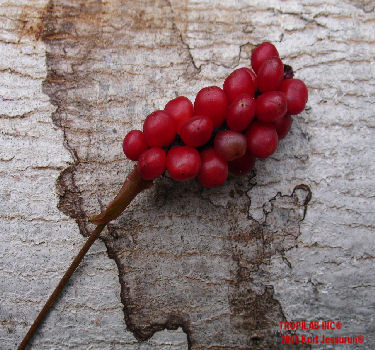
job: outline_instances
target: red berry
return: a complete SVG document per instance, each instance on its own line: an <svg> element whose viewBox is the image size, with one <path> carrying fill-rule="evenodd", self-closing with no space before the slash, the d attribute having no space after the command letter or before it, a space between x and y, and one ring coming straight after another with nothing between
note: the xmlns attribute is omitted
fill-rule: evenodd
<svg viewBox="0 0 375 350"><path fill-rule="evenodd" d="M177 133L179 133L181 127L187 120L193 116L193 105L191 101L187 98L183 96L180 96L168 102L165 106L164 111L168 114L175 120L177 129Z"/></svg>
<svg viewBox="0 0 375 350"><path fill-rule="evenodd" d="M247 145L247 141L245 136L241 133L235 131L229 130L224 130L219 132L216 136L214 140L214 147L215 151L220 157L226 161L231 161L237 158L241 157L246 153Z"/></svg>
<svg viewBox="0 0 375 350"><path fill-rule="evenodd" d="M279 90L281 86L284 76L284 67L282 61L277 57L272 57L265 60L259 69L257 77L258 90L261 92Z"/></svg>
<svg viewBox="0 0 375 350"><path fill-rule="evenodd" d="M210 187L219 186L223 184L227 178L228 174L228 164L223 159L218 156L213 148L205 149L201 154L201 168L199 173L198 178L201 184L206 187Z"/></svg>
<svg viewBox="0 0 375 350"><path fill-rule="evenodd" d="M144 180L151 180L161 175L165 171L166 167L166 156L165 152L162 148L158 147L152 147L141 154L139 158L137 168L140 175Z"/></svg>
<svg viewBox="0 0 375 350"><path fill-rule="evenodd" d="M259 158L266 158L276 151L278 144L278 136L275 127L271 124L264 123L256 121L251 125L246 134L247 138L247 142L250 153Z"/></svg>
<svg viewBox="0 0 375 350"><path fill-rule="evenodd" d="M271 57L279 57L279 53L274 45L268 42L264 42L256 47L251 56L251 65L254 71L258 74L258 72L261 66L265 60Z"/></svg>
<svg viewBox="0 0 375 350"><path fill-rule="evenodd" d="M286 115L283 117L278 119L273 123L276 129L278 136L279 139L283 139L288 133L290 131L293 120L291 116L290 115Z"/></svg>
<svg viewBox="0 0 375 350"><path fill-rule="evenodd" d="M249 68L245 67L243 68L249 75L250 73L251 79L252 77L253 84L256 90L257 86L257 77L253 70Z"/></svg>
<svg viewBox="0 0 375 350"><path fill-rule="evenodd" d="M229 105L226 118L226 121L229 128L234 131L242 131L246 129L255 117L255 99L249 95L244 94L236 99Z"/></svg>
<svg viewBox="0 0 375 350"><path fill-rule="evenodd" d="M182 140L185 144L189 146L198 147L203 145L208 142L211 137L213 130L214 126L211 118L207 116L194 116L194 117L185 122L185 124L181 128L180 132L180 136Z"/></svg>
<svg viewBox="0 0 375 350"><path fill-rule="evenodd" d="M207 87L200 90L197 95L194 104L194 113L197 115L202 115L210 117L213 121L214 127L218 127L223 123L225 116L227 108L228 102L226 95L222 89L216 86L210 86L212 87Z"/></svg>
<svg viewBox="0 0 375 350"><path fill-rule="evenodd" d="M172 143L176 135L176 125L174 119L165 112L160 110L158 110L150 114L146 119L143 126L143 130L146 141L149 147L165 147Z"/></svg>
<svg viewBox="0 0 375 350"><path fill-rule="evenodd" d="M193 179L194 177L198 175L200 169L201 163L199 152L194 148L187 146L178 146L170 149L167 155L166 165L169 173L172 178L177 181L181 181Z"/></svg>
<svg viewBox="0 0 375 350"><path fill-rule="evenodd" d="M230 162L228 162L229 171L233 174L236 175L241 175L249 173L253 168L254 167L256 158L247 151L245 155Z"/></svg>
<svg viewBox="0 0 375 350"><path fill-rule="evenodd" d="M245 68L241 68L234 71L225 79L223 87L224 91L226 94L230 103L243 94L247 94L253 97L255 92L255 87L252 79L250 75Z"/></svg>
<svg viewBox="0 0 375 350"><path fill-rule="evenodd" d="M255 113L258 120L265 122L273 122L285 115L287 111L287 103L286 96L283 92L277 91L269 91L260 95L256 100L256 104Z"/></svg>
<svg viewBox="0 0 375 350"><path fill-rule="evenodd" d="M306 103L308 99L308 91L306 85L301 80L297 79L287 79L282 82L281 89L286 95L288 106L288 114L294 115L298 114L304 110Z"/></svg>
<svg viewBox="0 0 375 350"><path fill-rule="evenodd" d="M147 146L145 138L143 132L139 130L131 130L125 137L123 141L123 151L127 158L135 161L139 159L140 154L146 150Z"/></svg>

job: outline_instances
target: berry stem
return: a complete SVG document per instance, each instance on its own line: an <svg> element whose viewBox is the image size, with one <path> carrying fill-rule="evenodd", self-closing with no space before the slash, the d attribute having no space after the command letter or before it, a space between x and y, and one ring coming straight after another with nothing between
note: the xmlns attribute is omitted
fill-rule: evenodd
<svg viewBox="0 0 375 350"><path fill-rule="evenodd" d="M152 185L152 181L146 181L141 178L136 167L127 177L122 187L117 195L104 211L98 215L95 216L90 220L97 225L94 231L90 235L84 245L76 256L71 264L61 279L53 292L50 296L20 344L17 350L24 350L33 336L38 327L42 322L53 305L66 284L84 257L87 252L108 223L118 217L135 197L140 192L151 187Z"/></svg>
<svg viewBox="0 0 375 350"><path fill-rule="evenodd" d="M104 211L97 215L91 218L91 222L97 225L105 224L117 218L125 209L136 196L140 192L151 187L153 182L142 179L136 167L134 167L133 171L128 175L122 187L117 195Z"/></svg>
<svg viewBox="0 0 375 350"><path fill-rule="evenodd" d="M29 330L23 339L17 350L24 350L28 343L30 341L38 327L43 320L70 278L91 246L99 236L106 224L101 224L96 227L87 240L69 267L53 292L50 296L35 320L34 321Z"/></svg>

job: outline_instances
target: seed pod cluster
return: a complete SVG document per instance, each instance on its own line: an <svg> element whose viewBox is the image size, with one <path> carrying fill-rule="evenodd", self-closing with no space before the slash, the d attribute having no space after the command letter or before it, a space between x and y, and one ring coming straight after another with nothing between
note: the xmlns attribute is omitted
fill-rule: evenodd
<svg viewBox="0 0 375 350"><path fill-rule="evenodd" d="M294 79L291 67L283 64L274 45L266 41L252 51L251 62L252 69L245 67L234 70L224 81L223 87L211 86L201 89L196 96L194 104L186 97L180 96L168 102L163 110L157 110L146 117L142 130L132 130L124 138L123 149L127 158L138 162L137 168L142 178L146 180L157 178L167 170L172 179L179 181L189 180L197 177L201 184L206 187L218 186L224 183L229 172L238 175L247 174L254 166L256 158L266 158L276 151L279 140L285 137L289 131L293 120L291 116L298 114L304 110L308 97L306 85L300 79Z"/></svg>

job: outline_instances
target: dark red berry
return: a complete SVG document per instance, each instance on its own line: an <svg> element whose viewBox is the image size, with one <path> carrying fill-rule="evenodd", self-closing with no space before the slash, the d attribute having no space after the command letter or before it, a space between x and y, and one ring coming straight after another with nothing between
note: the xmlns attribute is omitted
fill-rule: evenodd
<svg viewBox="0 0 375 350"><path fill-rule="evenodd" d="M234 71L226 78L224 82L223 89L227 96L230 103L243 94L247 94L253 97L255 92L255 87L252 79L250 75L245 68L241 68Z"/></svg>
<svg viewBox="0 0 375 350"><path fill-rule="evenodd" d="M288 133L290 131L293 120L291 116L290 115L286 115L283 117L278 119L273 123L276 129L278 136L279 139L283 139Z"/></svg>
<svg viewBox="0 0 375 350"><path fill-rule="evenodd" d="M237 158L241 157L246 153L247 147L247 141L245 136L241 133L235 131L229 130L221 130L216 136L214 140L214 148L216 152L220 157L226 161L231 161Z"/></svg>
<svg viewBox="0 0 375 350"><path fill-rule="evenodd" d="M277 91L269 91L264 93L257 97L256 101L256 105L255 112L256 116L260 121L267 122L273 122L285 115L287 111L287 103L286 96L283 92Z"/></svg>
<svg viewBox="0 0 375 350"><path fill-rule="evenodd" d="M244 94L236 99L229 105L226 118L226 121L229 128L234 131L242 131L246 129L251 123L255 116L255 99L249 95Z"/></svg>
<svg viewBox="0 0 375 350"><path fill-rule="evenodd" d="M260 92L271 91L275 91L280 89L283 80L284 74L284 67L282 61L277 57L272 57L265 60L261 66L258 72L257 79L258 89Z"/></svg>
<svg viewBox="0 0 375 350"><path fill-rule="evenodd" d="M211 118L207 116L201 116L197 115L199 116L195 116L187 121L185 123L181 128L180 132L180 136L182 140L186 145L194 147L198 147L203 145L208 142L211 137L213 130L214 126Z"/></svg>
<svg viewBox="0 0 375 350"><path fill-rule="evenodd" d="M164 111L168 114L175 120L177 129L177 133L179 133L181 127L187 120L193 116L193 110L194 110L192 102L188 98L183 96L180 96L168 102L165 106Z"/></svg>
<svg viewBox="0 0 375 350"><path fill-rule="evenodd" d="M284 64L284 79L292 79L294 76L293 68L289 65Z"/></svg>
<svg viewBox="0 0 375 350"><path fill-rule="evenodd" d="M194 148L187 146L180 146L171 148L167 154L166 166L169 173L172 178L177 181L183 181L192 179L198 175L200 169L201 163L199 152Z"/></svg>
<svg viewBox="0 0 375 350"><path fill-rule="evenodd" d="M230 172L235 175L241 175L249 173L254 167L256 158L247 150L246 154L245 155L230 162L228 162L228 167Z"/></svg>
<svg viewBox="0 0 375 350"><path fill-rule="evenodd" d="M274 45L268 42L264 42L256 47L252 53L251 58L251 65L254 71L258 74L258 72L261 66L265 60L271 57L279 57L279 53Z"/></svg>
<svg viewBox="0 0 375 350"><path fill-rule="evenodd" d="M211 118L215 127L219 127L223 123L225 116L227 108L228 102L226 95L222 89L216 86L210 86L212 87L207 87L200 90L197 95L194 104L194 113L197 115L202 115L207 116Z"/></svg>
<svg viewBox="0 0 375 350"><path fill-rule="evenodd" d="M145 138L143 132L139 130L131 130L125 137L123 141L123 149L124 153L127 158L135 161L139 159L140 154L146 150L147 146Z"/></svg>
<svg viewBox="0 0 375 350"><path fill-rule="evenodd" d="M286 95L288 106L288 114L294 115L298 114L304 110L306 103L308 99L308 91L306 85L301 80L297 79L287 79L282 82L281 89Z"/></svg>
<svg viewBox="0 0 375 350"><path fill-rule="evenodd" d="M272 154L277 149L278 143L278 136L275 127L271 124L264 123L257 121L251 124L246 134L247 138L247 142L250 153L259 158L266 158Z"/></svg>
<svg viewBox="0 0 375 350"><path fill-rule="evenodd" d="M146 119L143 126L143 130L146 141L149 147L165 147L172 143L176 135L176 125L174 119L165 112L160 110L158 110L150 114Z"/></svg>
<svg viewBox="0 0 375 350"><path fill-rule="evenodd" d="M201 184L206 187L212 187L219 186L223 184L227 178L228 174L228 166L227 162L217 155L213 148L205 149L201 154L201 168L199 173L198 178Z"/></svg>
<svg viewBox="0 0 375 350"><path fill-rule="evenodd" d="M257 86L257 77L253 70L249 68L245 67L243 69L248 73L249 73L252 79L254 87L255 87L256 90Z"/></svg>
<svg viewBox="0 0 375 350"><path fill-rule="evenodd" d="M151 180L158 177L165 171L166 167L166 156L165 152L162 148L158 147L152 147L141 154L139 158L137 168L140 175L144 180Z"/></svg>

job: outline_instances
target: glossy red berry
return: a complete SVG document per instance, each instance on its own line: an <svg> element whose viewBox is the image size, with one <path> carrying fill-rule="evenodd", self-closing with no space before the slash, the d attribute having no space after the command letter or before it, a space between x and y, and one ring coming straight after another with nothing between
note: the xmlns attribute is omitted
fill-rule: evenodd
<svg viewBox="0 0 375 350"><path fill-rule="evenodd" d="M241 175L249 173L254 167L256 158L247 150L246 154L245 155L230 162L228 162L228 167L230 172L235 175Z"/></svg>
<svg viewBox="0 0 375 350"><path fill-rule="evenodd" d="M213 187L222 185L226 181L228 174L228 163L218 156L213 148L205 149L201 154L201 168L199 173L198 178L201 184L206 187Z"/></svg>
<svg viewBox="0 0 375 350"><path fill-rule="evenodd" d="M261 92L270 91L275 91L280 89L284 76L284 67L282 61L277 57L272 57L265 60L259 69L257 77L258 90Z"/></svg>
<svg viewBox="0 0 375 350"><path fill-rule="evenodd" d="M269 91L264 93L257 97L255 106L256 104L255 112L257 119L264 122L269 123L273 122L285 115L287 111L287 101L286 96L283 92L277 91Z"/></svg>
<svg viewBox="0 0 375 350"><path fill-rule="evenodd" d="M227 96L230 103L243 94L247 94L253 97L255 92L255 87L252 78L245 68L241 68L234 71L226 78L224 82L223 89Z"/></svg>
<svg viewBox="0 0 375 350"><path fill-rule="evenodd" d="M216 86L210 86L212 87L207 87L200 90L197 95L194 104L194 113L197 115L202 115L207 116L211 118L215 127L219 127L224 121L228 103L228 100L226 95L222 89Z"/></svg>
<svg viewBox="0 0 375 350"><path fill-rule="evenodd" d="M176 135L176 125L174 119L165 112L160 110L158 110L150 114L146 119L143 126L143 132L148 146L153 147L165 147L172 143Z"/></svg>
<svg viewBox="0 0 375 350"><path fill-rule="evenodd" d="M213 130L214 126L211 118L207 116L201 116L197 115L199 116L195 116L187 121L185 123L181 128L180 132L180 136L182 140L186 145L194 147L198 147L203 145L207 143L211 137Z"/></svg>
<svg viewBox="0 0 375 350"><path fill-rule="evenodd" d="M258 74L258 72L261 66L265 60L271 57L279 57L279 53L274 45L268 42L264 42L256 47L252 53L251 58L251 65L254 71Z"/></svg>
<svg viewBox="0 0 375 350"><path fill-rule="evenodd" d="M306 85L301 80L297 79L287 79L282 82L281 89L286 95L288 106L288 114L294 115L298 114L304 110L306 103L308 99L308 91Z"/></svg>
<svg viewBox="0 0 375 350"><path fill-rule="evenodd" d="M158 147L152 147L141 154L139 158L137 168L140 175L144 180L151 180L158 177L165 171L166 167L166 156L165 152L162 148Z"/></svg>
<svg viewBox="0 0 375 350"><path fill-rule="evenodd" d="M138 160L139 156L147 149L147 146L145 138L143 132L139 130L131 130L125 137L123 141L123 149L124 153L127 158L135 161Z"/></svg>
<svg viewBox="0 0 375 350"><path fill-rule="evenodd" d="M277 148L278 144L278 136L275 128L272 124L264 123L257 121L251 124L246 134L247 138L247 142L250 153L259 158L266 158L275 152Z"/></svg>
<svg viewBox="0 0 375 350"><path fill-rule="evenodd" d="M286 115L283 117L278 119L273 123L276 129L278 136L279 139L283 139L288 133L290 131L293 120L291 116L290 115Z"/></svg>
<svg viewBox="0 0 375 350"><path fill-rule="evenodd" d="M176 123L177 133L179 133L181 127L187 120L193 116L193 112L194 110L192 102L188 98L184 96L180 96L168 102L165 106L164 111L168 114L174 119Z"/></svg>
<svg viewBox="0 0 375 350"><path fill-rule="evenodd" d="M249 68L245 67L243 68L241 69L244 69L249 75L250 73L251 78L253 82L253 84L256 90L257 86L257 77L253 70Z"/></svg>
<svg viewBox="0 0 375 350"><path fill-rule="evenodd" d="M255 99L249 95L245 95L240 96L231 103L228 108L226 119L227 124L230 129L234 131L242 131L246 129L251 123L255 116Z"/></svg>
<svg viewBox="0 0 375 350"><path fill-rule="evenodd" d="M183 181L192 179L198 175L201 165L201 161L199 153L196 149L189 146L179 146L177 147L172 147L167 154L166 164L168 172L172 178L177 181Z"/></svg>
<svg viewBox="0 0 375 350"><path fill-rule="evenodd" d="M216 136L214 140L214 147L215 151L220 157L226 161L231 161L237 158L241 157L246 153L247 147L247 142L246 138L242 133L230 130L221 130Z"/></svg>

